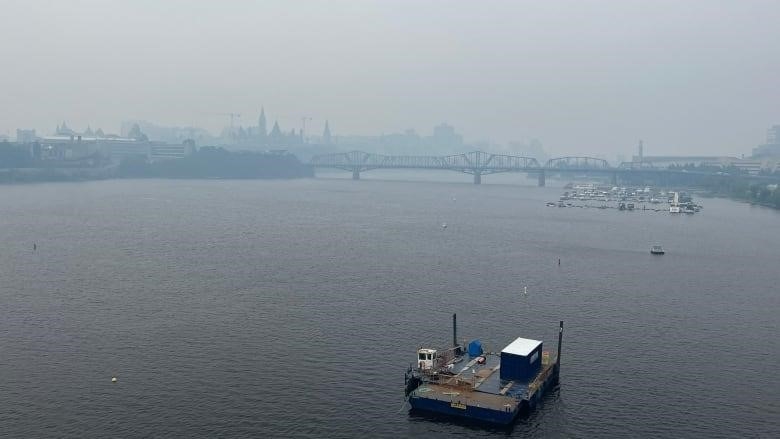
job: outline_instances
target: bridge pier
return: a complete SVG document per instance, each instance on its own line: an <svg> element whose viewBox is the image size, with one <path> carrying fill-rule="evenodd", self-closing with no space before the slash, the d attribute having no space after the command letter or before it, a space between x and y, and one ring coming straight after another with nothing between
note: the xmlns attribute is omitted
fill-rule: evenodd
<svg viewBox="0 0 780 439"><path fill-rule="evenodd" d="M477 172L476 171L473 175L473 180L475 185L477 185L481 184L481 173Z"/></svg>
<svg viewBox="0 0 780 439"><path fill-rule="evenodd" d="M360 180L360 174L359 170L353 170L352 173L352 179L355 180Z"/></svg>
<svg viewBox="0 0 780 439"><path fill-rule="evenodd" d="M540 171L538 175L538 186L540 187L544 187L546 186L545 173L544 171Z"/></svg>

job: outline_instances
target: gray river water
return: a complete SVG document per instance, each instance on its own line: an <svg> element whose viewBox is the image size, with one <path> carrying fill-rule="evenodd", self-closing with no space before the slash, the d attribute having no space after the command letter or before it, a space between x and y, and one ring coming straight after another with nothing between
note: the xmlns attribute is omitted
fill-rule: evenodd
<svg viewBox="0 0 780 439"><path fill-rule="evenodd" d="M779 323L780 212L721 199L698 199L705 209L692 216L653 212L544 207L546 201L557 199L560 189L498 184L475 185L460 182L313 179L293 181L237 181L135 180L0 186L0 437L502 437L776 437L780 429ZM420 345L447 345L452 312L457 312L461 337L478 338L495 351L518 336L541 339L555 346L558 319L565 322L560 388L547 397L542 406L507 432L408 415L403 405L403 373ZM650 245L663 244L666 256L650 256Z"/></svg>

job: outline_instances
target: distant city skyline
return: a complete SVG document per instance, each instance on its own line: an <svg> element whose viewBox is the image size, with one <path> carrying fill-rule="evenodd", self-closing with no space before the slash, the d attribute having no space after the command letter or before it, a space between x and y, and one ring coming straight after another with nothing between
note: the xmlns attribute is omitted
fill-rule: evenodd
<svg viewBox="0 0 780 439"><path fill-rule="evenodd" d="M539 139L533 138L511 141L503 145L486 141L466 142L453 126L443 122L433 127L431 136L420 135L413 127L402 132L367 135L344 135L332 134L329 121L326 120L321 134L314 133L310 123L308 133L304 136L303 128L283 130L275 119L272 129L268 131L265 110L262 106L255 126L243 126L232 120L234 126L224 126L218 134L200 127L190 126L166 126L142 119L123 120L118 132L104 131L101 126L95 129L90 125L82 130L71 128L65 120L56 124L55 129L16 129L16 137L10 134L0 134L0 141L14 140L18 142L29 143L37 139L62 137L99 139L122 138L137 138L141 136L150 140L176 144L191 140L201 145L232 146L236 149L289 148L296 148L307 145L322 147L333 147L327 151L357 149L392 154L421 155L443 155L460 153L475 149L498 153L506 153L545 160L551 156ZM775 157L780 146L780 124L767 128L765 141L750 149L753 157ZM620 152L611 157L600 152L582 152L582 154L606 159L617 164L626 161L641 161L644 142L640 139L632 152ZM746 153L730 154L733 158L751 156ZM728 156L730 155L705 154L703 156ZM668 156L686 157L679 153Z"/></svg>
<svg viewBox="0 0 780 439"><path fill-rule="evenodd" d="M429 127L410 127L392 132L386 131L379 133L347 133L335 132L330 129L330 119L323 119L320 131L316 119L308 116L305 137L316 142L321 139L326 128L335 147L338 139L377 138L384 138L410 132L426 134L430 133L435 134L440 127L445 126L456 128L444 121ZM76 132L88 134L97 131L111 135L122 135L127 129L127 125L134 122L150 123L164 129L191 130L207 134L211 138L218 138L231 128L230 124L215 124L216 130L206 126L190 125L168 125L144 118L132 119L125 118L120 121L117 128L106 129L87 123L83 128L64 119L62 123L75 128ZM555 153L548 150L543 140L535 137L524 137L517 136L505 142L496 142L486 136L469 139L453 131L452 135L456 136L461 140L451 145L455 147L461 145L487 145L489 150L491 144L496 152L530 148L537 153L528 155L548 156ZM755 146L762 143L766 135L766 130L758 131L751 136L760 139L753 144L746 144L740 149L720 154L708 151L691 155L713 155L734 156L749 155ZM637 144L643 139L636 139L633 144L613 154L601 152L595 153L584 150L578 152L619 161L623 158L629 158L636 153ZM3 137L12 139L17 130L35 130L40 135L55 135L61 124L57 123L54 128L46 126L41 128L28 126L20 127L1 133ZM234 124L235 128L257 128L258 118L265 113L262 105L260 112L254 117L248 113L247 122L251 123L254 119L254 126L235 119ZM298 135L302 127L291 125L282 127L278 119L271 119L271 125L278 124L285 133L293 131ZM662 155L674 155L678 151L664 152L653 151L652 144L650 151ZM420 150L420 154L426 154L426 150ZM291 120L291 118L281 118L281 120ZM348 140L347 145L354 142Z"/></svg>
<svg viewBox="0 0 780 439"><path fill-rule="evenodd" d="M12 136L17 128L45 130L64 119L72 126L117 132L123 120L142 119L168 126L197 126L216 133L229 124L229 112L243 115L233 121L248 127L263 105L285 129L300 129L302 117L319 133L328 119L334 135L377 135L415 129L421 132L444 122L456 127L465 141L503 144L522 139L539 139L551 155L596 151L607 157L632 154L641 138L648 154L744 155L764 140L765 129L780 122L778 107L780 58L773 56L780 36L780 3L766 0L722 2L661 0L654 2L616 1L485 2L399 1L239 1L227 4L210 1L96 1L61 2L8 0L2 7L6 19L0 29L2 105L0 109L0 132Z"/></svg>

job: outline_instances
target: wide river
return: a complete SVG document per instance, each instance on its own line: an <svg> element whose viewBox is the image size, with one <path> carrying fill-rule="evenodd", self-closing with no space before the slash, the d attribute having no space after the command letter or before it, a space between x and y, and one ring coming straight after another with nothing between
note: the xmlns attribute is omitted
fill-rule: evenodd
<svg viewBox="0 0 780 439"><path fill-rule="evenodd" d="M699 199L705 209L691 216L654 212L545 207L563 190L514 184L471 185L464 177L405 181L377 176L359 181L325 178L290 181L182 180L128 180L0 186L0 437L414 437L776 437L780 431L780 212L722 199ZM447 346L451 339L451 313L457 312L461 338L478 338L494 351L520 336L541 339L554 350L559 319L565 321L560 387L509 432L410 415L403 399L403 373L421 345ZM667 255L650 255L651 244L662 244Z"/></svg>

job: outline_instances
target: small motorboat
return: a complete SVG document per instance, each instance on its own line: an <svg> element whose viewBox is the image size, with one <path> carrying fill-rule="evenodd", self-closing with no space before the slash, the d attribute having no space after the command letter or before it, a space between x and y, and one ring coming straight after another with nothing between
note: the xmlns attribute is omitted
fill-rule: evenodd
<svg viewBox="0 0 780 439"><path fill-rule="evenodd" d="M650 253L656 255L661 255L665 254L665 252L661 246L659 245L655 245L651 247Z"/></svg>

